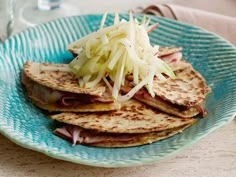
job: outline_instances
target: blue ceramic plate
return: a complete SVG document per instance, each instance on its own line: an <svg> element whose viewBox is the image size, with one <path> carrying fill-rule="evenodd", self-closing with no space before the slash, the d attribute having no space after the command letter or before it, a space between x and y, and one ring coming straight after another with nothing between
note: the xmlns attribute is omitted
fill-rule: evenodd
<svg viewBox="0 0 236 177"><path fill-rule="evenodd" d="M40 62L68 63L72 58L71 54L66 51L66 46L73 41L87 34L96 30L102 17L101 15L86 15L61 19L29 29L12 37L0 46L0 132L14 142L24 147L38 151L52 157L77 163L95 166L110 167L120 167L140 165L158 161L176 153L192 144L198 140L232 120L235 115L236 109L236 48L228 42L216 35L199 28L158 17L150 17L152 23L159 22L160 26L150 34L151 43L166 46L182 46L184 58L193 64L194 68L200 72L206 79L208 84L212 89L212 93L208 96L206 104L209 113L207 117L198 121L197 123L182 133L167 139L149 145L127 148L98 148L79 145L72 147L70 143L54 135L52 131L58 124L46 117L46 113L34 106L27 97L20 83L20 75L24 62L29 59ZM110 14L105 24L108 25L114 21ZM136 17L141 20L141 15ZM124 19L129 16L123 15Z"/></svg>

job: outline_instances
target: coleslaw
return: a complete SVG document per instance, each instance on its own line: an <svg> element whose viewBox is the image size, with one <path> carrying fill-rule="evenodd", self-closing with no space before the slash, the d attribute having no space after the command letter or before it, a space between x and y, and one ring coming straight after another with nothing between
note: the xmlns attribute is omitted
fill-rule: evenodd
<svg viewBox="0 0 236 177"><path fill-rule="evenodd" d="M158 58L158 54L159 46L157 45L151 46L148 34L159 25L156 23L150 25L150 19L148 19L144 16L141 22L134 18L132 12L130 12L128 21L120 18L118 12L114 16L114 24L107 27L104 26L106 19L107 13L104 14L98 31L92 33L76 41L68 46L68 49L77 56L71 61L69 65L75 75L78 79L79 85L86 88L91 88L103 80L107 86L111 91L113 98L119 101L126 101L134 96L137 91L143 87L147 89L150 95L154 97L155 95L152 88L154 76L161 80L165 80L166 78L163 74L167 75L171 78L175 79L175 74L165 62ZM125 95L120 95L120 89L124 84L127 73L133 75L133 82L135 86Z"/></svg>

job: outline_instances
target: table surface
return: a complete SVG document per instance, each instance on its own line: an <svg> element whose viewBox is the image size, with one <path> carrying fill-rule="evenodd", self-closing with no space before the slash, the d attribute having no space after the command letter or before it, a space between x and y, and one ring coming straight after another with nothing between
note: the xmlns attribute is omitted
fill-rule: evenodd
<svg viewBox="0 0 236 177"><path fill-rule="evenodd" d="M84 176L89 177L95 176L118 177L144 177L152 177L156 176L161 177L212 177L236 177L236 118L234 120L201 140L188 149L180 153L176 156L159 162L148 165L137 167L132 167L119 169L111 168L102 168L86 166L54 159L40 153L26 149L15 144L0 134L0 176L3 177L80 177ZM138 6L145 6L155 2L165 2L163 1L145 0L147 1L139 0L128 1L122 0L117 1L95 0L93 1L87 0L80 2L80 13L101 13L108 9L112 11L120 10L118 11L128 10ZM168 2L172 2L188 6L207 10L236 17L236 13L235 8L236 4L234 0L215 0L214 3L223 3L223 6L204 6L208 2L205 0L196 1L176 0L165 0ZM16 27L13 33L16 33L26 28L21 22L16 21ZM19 8L25 0L17 0L17 13ZM93 6L91 6L91 2L93 2Z"/></svg>

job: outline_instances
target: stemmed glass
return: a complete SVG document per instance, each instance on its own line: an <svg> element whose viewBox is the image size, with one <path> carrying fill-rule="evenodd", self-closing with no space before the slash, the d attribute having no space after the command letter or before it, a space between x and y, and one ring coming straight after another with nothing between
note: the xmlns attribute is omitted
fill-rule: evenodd
<svg viewBox="0 0 236 177"><path fill-rule="evenodd" d="M14 14L15 0L0 0L0 25L1 23L0 30L0 43L5 40L11 35L13 31L14 21Z"/></svg>
<svg viewBox="0 0 236 177"><path fill-rule="evenodd" d="M79 8L78 1L74 0L29 0L20 10L20 19L21 19L23 23L27 24L28 26L32 26L49 21L55 19L63 17L77 15L80 13Z"/></svg>

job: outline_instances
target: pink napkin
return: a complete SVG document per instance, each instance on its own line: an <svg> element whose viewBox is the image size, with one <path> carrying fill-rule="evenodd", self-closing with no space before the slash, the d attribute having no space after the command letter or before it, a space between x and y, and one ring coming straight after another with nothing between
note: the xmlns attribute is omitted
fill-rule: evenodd
<svg viewBox="0 0 236 177"><path fill-rule="evenodd" d="M164 5L152 5L145 8L141 11L144 13L161 16L187 23L198 26L213 32L221 36L229 41L233 44L236 45L236 18L231 17L227 16L196 9L180 6L178 5L166 4Z"/></svg>

